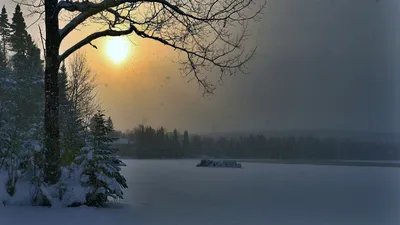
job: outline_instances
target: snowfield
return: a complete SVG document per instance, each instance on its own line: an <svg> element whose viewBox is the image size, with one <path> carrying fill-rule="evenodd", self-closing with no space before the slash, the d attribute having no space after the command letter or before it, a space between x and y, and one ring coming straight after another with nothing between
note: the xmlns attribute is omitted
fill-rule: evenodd
<svg viewBox="0 0 400 225"><path fill-rule="evenodd" d="M76 225L80 224L109 225L209 225L290 225L345 225L349 224L372 225L400 225L400 168L340 166L326 166L281 164L242 163L244 169L214 168L196 168L197 160L125 160L127 167L123 168L123 173L128 181L129 189L125 190L124 200L117 202L109 209L101 209L84 207L74 208L42 208L34 207L0 206L0 225Z"/></svg>

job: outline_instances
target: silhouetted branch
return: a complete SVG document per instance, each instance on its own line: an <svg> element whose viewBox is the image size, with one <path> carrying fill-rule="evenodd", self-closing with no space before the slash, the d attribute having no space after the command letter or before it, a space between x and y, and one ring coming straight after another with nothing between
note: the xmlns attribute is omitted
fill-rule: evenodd
<svg viewBox="0 0 400 225"><path fill-rule="evenodd" d="M213 92L215 88L214 82L208 79L207 74L211 73L217 68L220 74L217 82L222 83L223 75L232 75L238 73L247 73L246 64L254 54L256 49L247 47L244 43L249 35L247 23L251 20L257 20L259 15L267 4L267 0L258 3L254 0L95 0L80 1L62 0L57 3L56 12L59 17L61 12L72 15L71 19L59 32L61 41L74 30L88 21L104 25L106 29L89 35L68 49L58 57L62 61L75 51L86 45L98 47L91 43L95 39L106 36L119 36L134 33L140 37L153 40L175 49L184 54L184 58L180 60L181 70L185 76L192 75L204 89L205 95ZM43 5L43 0L39 0L39 4L26 4L24 5L39 7ZM128 29L122 27L129 27Z"/></svg>
<svg viewBox="0 0 400 225"><path fill-rule="evenodd" d="M125 30L118 31L116 30L106 30L94 33L88 36L77 43L71 47L62 54L60 56L60 61L62 61L68 57L71 54L82 47L94 40L101 37L110 36L120 36L129 34L133 32L133 27L132 25L129 29Z"/></svg>

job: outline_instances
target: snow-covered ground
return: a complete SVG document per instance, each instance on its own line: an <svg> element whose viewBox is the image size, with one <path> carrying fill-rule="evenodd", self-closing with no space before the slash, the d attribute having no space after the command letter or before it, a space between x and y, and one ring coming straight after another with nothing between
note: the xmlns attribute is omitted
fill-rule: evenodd
<svg viewBox="0 0 400 225"><path fill-rule="evenodd" d="M125 191L125 199L117 204L111 209L78 208L54 209L26 207L0 207L0 224L26 225L67 225L90 224L101 225L105 224L126 225L232 225L236 224L245 225L259 224L264 225L286 224L301 225L345 225L349 224L372 225L400 225L400 168L293 165L250 163L243 163L243 169L212 168L196 168L197 160L125 160L128 166L122 171L128 180L129 189Z"/></svg>

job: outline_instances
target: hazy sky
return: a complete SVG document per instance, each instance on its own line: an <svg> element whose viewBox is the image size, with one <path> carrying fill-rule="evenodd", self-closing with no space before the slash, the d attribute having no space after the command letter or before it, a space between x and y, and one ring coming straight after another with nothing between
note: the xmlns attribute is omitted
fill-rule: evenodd
<svg viewBox="0 0 400 225"><path fill-rule="evenodd" d="M106 112L111 116L117 129L125 130L142 123L170 128L187 129L196 132L260 129L289 129L318 128L387 131L399 130L400 122L399 85L399 69L395 62L400 62L400 13L398 0L270 0L262 21L254 26L252 42L259 45L257 54L250 63L251 75L226 78L224 86L218 88L214 96L210 98L203 98L197 84L193 82L187 84L187 79L180 76L177 65L171 61L177 56L173 51L161 45L132 36L133 45L129 61L117 66L110 62L104 53L105 38L94 43L101 49L85 48L94 72L98 75L99 91L98 95ZM66 41L64 47L83 37L90 29L76 31L73 36ZM10 0L6 0L10 16L14 7ZM29 29L38 38L37 25Z"/></svg>

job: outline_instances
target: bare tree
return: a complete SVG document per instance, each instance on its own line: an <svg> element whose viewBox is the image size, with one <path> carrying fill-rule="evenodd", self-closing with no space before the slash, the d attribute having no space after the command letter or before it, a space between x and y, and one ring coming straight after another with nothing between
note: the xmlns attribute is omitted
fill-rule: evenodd
<svg viewBox="0 0 400 225"><path fill-rule="evenodd" d="M96 100L96 89L97 85L96 80L96 76L92 72L89 67L86 56L82 53L76 53L72 58L69 64L70 74L69 72L67 97L70 102L70 111L74 110L79 120L88 125L90 120L90 119L99 108L99 104Z"/></svg>
<svg viewBox="0 0 400 225"><path fill-rule="evenodd" d="M91 42L105 36L119 36L134 33L140 37L156 41L173 48L181 53L179 60L184 75L191 75L190 79L195 79L204 89L204 93L212 93L216 86L207 78L207 74L214 69L220 70L220 78L225 75L231 75L239 72L244 73L246 63L253 55L256 49L246 49L244 43L249 34L248 29L249 22L256 19L266 4L266 0L258 0L262 3L252 0L83 0L38 0L39 4L24 4L33 6L33 13L44 13L45 24L46 28L45 41L45 136L46 157L45 181L50 184L56 183L59 179L60 172L59 165L60 157L58 111L58 71L60 63L75 51L88 44L98 48ZM90 34L72 46L64 52L59 52L61 43L74 29L93 23L104 25L102 30ZM70 18L69 22L61 29L59 21L62 16ZM39 10L44 6L44 11Z"/></svg>

